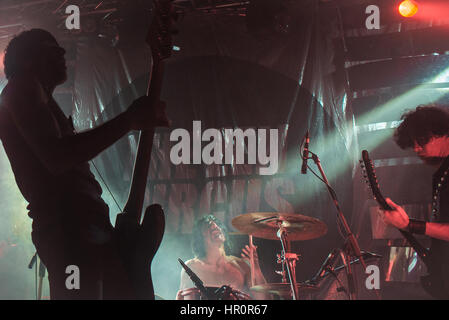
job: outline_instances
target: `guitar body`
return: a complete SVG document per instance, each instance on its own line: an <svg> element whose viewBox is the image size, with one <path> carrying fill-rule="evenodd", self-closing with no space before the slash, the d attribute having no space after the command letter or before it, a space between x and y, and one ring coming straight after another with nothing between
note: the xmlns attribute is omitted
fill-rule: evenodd
<svg viewBox="0 0 449 320"><path fill-rule="evenodd" d="M135 220L125 213L121 213L117 217L115 228L115 234L118 251L132 287L136 299L154 300L154 292L151 274L151 264L163 238L165 226L165 218L164 213L160 205L156 204L147 207L145 212L142 224L138 224Z"/></svg>
<svg viewBox="0 0 449 320"><path fill-rule="evenodd" d="M421 277L421 284L427 293L428 293L433 297L437 299L449 299L448 293L444 291L442 271L443 271L434 257L430 254L428 249L423 247L412 234L399 228L398 230L409 243L427 267L428 275ZM375 172L374 167L367 151L363 149L362 154L362 158L361 162L363 166L362 167L366 174L367 182L370 187L375 199L383 210L393 210L387 203L380 190Z"/></svg>

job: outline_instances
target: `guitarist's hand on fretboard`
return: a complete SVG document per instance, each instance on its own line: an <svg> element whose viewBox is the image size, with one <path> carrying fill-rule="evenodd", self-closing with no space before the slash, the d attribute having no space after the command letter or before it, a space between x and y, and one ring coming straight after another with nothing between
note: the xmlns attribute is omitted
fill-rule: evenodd
<svg viewBox="0 0 449 320"><path fill-rule="evenodd" d="M393 202L390 198L386 198L385 200L387 203L393 210L382 210L381 208L383 215L383 219L385 223L393 226L399 229L401 229L405 230L409 224L409 219L408 215L402 207Z"/></svg>
<svg viewBox="0 0 449 320"><path fill-rule="evenodd" d="M134 130L145 130L152 129L156 127L169 127L170 123L167 116L165 111L166 107L165 102L160 101L153 106L153 98L146 96L142 96L134 101L126 111L126 115L131 129Z"/></svg>

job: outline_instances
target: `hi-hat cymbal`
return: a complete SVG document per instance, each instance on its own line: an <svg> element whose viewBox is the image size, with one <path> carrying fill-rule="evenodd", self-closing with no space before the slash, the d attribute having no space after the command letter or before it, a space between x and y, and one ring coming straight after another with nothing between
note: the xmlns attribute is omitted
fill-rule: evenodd
<svg viewBox="0 0 449 320"><path fill-rule="evenodd" d="M327 233L327 225L318 219L298 214L271 212L256 212L254 213L248 213L235 217L232 221L232 225L238 230L244 233L252 235L256 237L265 239L278 240L277 232L280 224L287 232L288 240L293 241L314 239L322 236Z"/></svg>
<svg viewBox="0 0 449 320"><path fill-rule="evenodd" d="M290 283L267 283L265 284L257 285L250 288L251 291L264 293L275 294L281 296L289 295L291 291L291 287ZM300 294L310 294L315 292L319 290L318 286L303 284L297 284L298 292Z"/></svg>

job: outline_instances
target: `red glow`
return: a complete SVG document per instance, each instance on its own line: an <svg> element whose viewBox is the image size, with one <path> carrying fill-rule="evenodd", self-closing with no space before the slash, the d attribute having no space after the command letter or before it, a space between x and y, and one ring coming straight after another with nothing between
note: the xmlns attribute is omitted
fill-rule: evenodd
<svg viewBox="0 0 449 320"><path fill-rule="evenodd" d="M398 8L400 14L405 17L429 21L446 20L449 18L449 1L433 1L431 0L427 1L409 0L405 0L407 1L402 1Z"/></svg>
<svg viewBox="0 0 449 320"><path fill-rule="evenodd" d="M448 19L449 11L449 4L444 3L437 3L427 2L429 3L424 3L420 6L420 10L419 17L427 20L444 19Z"/></svg>
<svg viewBox="0 0 449 320"><path fill-rule="evenodd" d="M3 73L4 66L3 61L4 57L4 53L2 52L0 52L0 77L4 77L4 71Z"/></svg>

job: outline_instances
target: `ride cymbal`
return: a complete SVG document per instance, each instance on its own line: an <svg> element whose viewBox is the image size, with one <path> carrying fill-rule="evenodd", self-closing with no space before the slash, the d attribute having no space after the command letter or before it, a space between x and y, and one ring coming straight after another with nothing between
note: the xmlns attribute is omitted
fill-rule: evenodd
<svg viewBox="0 0 449 320"><path fill-rule="evenodd" d="M280 227L287 231L287 237L289 241L306 240L314 239L322 236L327 233L327 225L318 219L299 214L271 212L256 212L254 213L248 213L235 217L232 221L232 225L238 230L244 233L252 235L259 238L275 240L279 240L277 233Z"/></svg>

